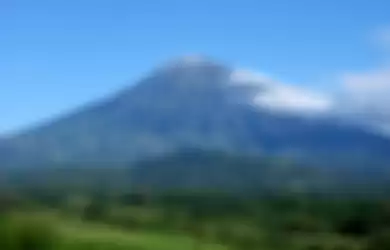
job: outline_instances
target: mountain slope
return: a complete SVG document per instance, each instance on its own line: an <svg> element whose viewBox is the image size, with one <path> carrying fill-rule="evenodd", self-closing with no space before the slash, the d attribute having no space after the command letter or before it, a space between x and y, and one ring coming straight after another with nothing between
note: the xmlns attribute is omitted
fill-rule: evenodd
<svg viewBox="0 0 390 250"><path fill-rule="evenodd" d="M215 190L255 192L263 192L280 190L301 191L313 191L321 189L324 190L329 184L329 175L325 172L318 168L313 168L284 160L265 157L259 157L244 155L227 154L222 152L196 150L186 149L160 157L152 158L138 162L133 166L130 177L130 182L133 188L143 190L147 189L155 192L193 190Z"/></svg>
<svg viewBox="0 0 390 250"><path fill-rule="evenodd" d="M171 62L158 68L135 85L114 96L85 107L72 114L33 129L24 132L9 139L0 146L0 160L14 164L65 163L75 163L94 162L99 164L128 162L150 156L164 154L185 147L259 154L291 155L295 157L318 157L325 159L330 156L342 156L347 158L367 156L373 158L386 157L390 149L390 140L353 125L341 124L334 119L323 116L303 116L286 112L273 112L254 103L255 98L273 91L272 86L261 82L254 84L233 84L232 79L233 69L208 59L189 60L185 58Z"/></svg>

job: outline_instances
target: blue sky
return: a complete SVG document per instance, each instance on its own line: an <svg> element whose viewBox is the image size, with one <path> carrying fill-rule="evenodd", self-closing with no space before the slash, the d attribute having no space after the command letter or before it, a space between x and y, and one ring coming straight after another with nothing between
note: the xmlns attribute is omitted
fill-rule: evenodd
<svg viewBox="0 0 390 250"><path fill-rule="evenodd" d="M214 57L231 65L245 67L264 72L281 80L316 90L332 92L340 88L340 83L354 86L362 81L364 86L373 79L390 85L390 73L388 65L390 38L390 0L332 0L324 1L302 0L274 0L270 1L248 0L71 0L64 1L40 0L0 0L0 114L0 134L15 131L70 110L87 102L114 92L130 84L156 66L171 58L190 53L198 53Z"/></svg>

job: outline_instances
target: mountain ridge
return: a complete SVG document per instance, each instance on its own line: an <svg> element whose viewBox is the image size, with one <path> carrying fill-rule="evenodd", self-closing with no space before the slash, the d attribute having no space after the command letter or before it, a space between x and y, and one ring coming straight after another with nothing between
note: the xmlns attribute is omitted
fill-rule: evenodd
<svg viewBox="0 0 390 250"><path fill-rule="evenodd" d="M26 164L45 162L63 163L82 162L129 162L142 158L169 153L184 147L189 147L238 152L253 152L259 154L271 154L285 156L313 157L317 156L326 157L340 153L352 156L365 154L369 157L385 157L390 150L390 140L353 125L342 124L333 119L320 116L305 117L293 112L275 112L268 107L255 104L253 98L277 91L267 82L262 82L261 78L241 74L232 80L232 75L236 74L238 70L210 59L201 57L176 59L153 70L135 84L114 95L84 106L69 114L18 134L6 140L0 148L0 158ZM276 101L285 97L283 88L281 94L276 94ZM328 104L323 101L319 109L326 109ZM300 95L292 95L299 101Z"/></svg>

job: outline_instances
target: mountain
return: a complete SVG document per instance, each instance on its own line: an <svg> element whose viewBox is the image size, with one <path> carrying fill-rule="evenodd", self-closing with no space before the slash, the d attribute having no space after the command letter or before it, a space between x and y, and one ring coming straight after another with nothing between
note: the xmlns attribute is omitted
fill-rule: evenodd
<svg viewBox="0 0 390 250"><path fill-rule="evenodd" d="M328 103L320 98L310 98L306 95L295 95L295 100L275 109L270 109L270 98L279 95L281 100L285 100L278 85L261 78L254 79L242 77L237 70L210 59L201 57L185 57L173 60L157 68L137 83L110 97L85 106L70 114L22 132L5 140L0 143L0 161L7 165L72 164L96 163L105 165L126 163L152 156L158 156L185 148L193 148L259 155L270 155L285 156L329 162L328 160L337 158L348 159L378 159L389 158L390 140L359 126L342 122L326 114ZM303 106L310 101L312 109Z"/></svg>
<svg viewBox="0 0 390 250"><path fill-rule="evenodd" d="M185 149L165 156L147 159L134 164L129 178L132 187L136 189L142 190L146 189L155 192L193 190L204 190L211 191L216 190L252 192L266 192L279 190L292 191L307 191L324 190L330 186L330 175L322 169L318 168L314 168L280 159L232 154L227 154L223 152L198 150L192 149ZM336 182L334 180L331 186L335 186Z"/></svg>

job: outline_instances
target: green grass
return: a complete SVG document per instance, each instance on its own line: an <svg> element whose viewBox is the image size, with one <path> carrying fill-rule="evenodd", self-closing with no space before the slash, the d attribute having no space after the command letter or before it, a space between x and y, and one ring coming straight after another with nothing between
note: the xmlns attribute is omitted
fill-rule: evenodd
<svg viewBox="0 0 390 250"><path fill-rule="evenodd" d="M133 249L156 250L179 250L194 249L194 240L190 237L184 235L174 234L147 232L130 232L103 225L94 224L86 224L78 222L63 222L61 226L61 232L65 237L65 241L68 246L84 245L89 243L104 246L111 246L113 247L108 249ZM201 250L223 250L224 248L219 245L207 243L202 243Z"/></svg>
<svg viewBox="0 0 390 250"><path fill-rule="evenodd" d="M63 216L46 211L41 213L15 213L10 218L14 225L23 225L26 221L38 229L40 224L49 228L53 229L54 235L60 236L54 239L57 241L54 248L45 248L56 250L160 250L228 250L228 248L219 244L215 244L205 241L198 244L192 237L181 232L172 233L141 230L127 230L112 226L100 223L85 222L78 219ZM321 246L321 249L329 250L340 249L357 250L361 249L362 242L355 239L342 237L338 235L330 233L313 234L309 233L298 233L294 235L290 250L318 249L314 246ZM235 228L245 235L250 235L252 229L239 228ZM231 249L243 249L241 245L234 244ZM37 234L30 232L32 236L38 236L42 240L42 234ZM271 246L265 247L265 246L260 249L269 250ZM281 249L277 247L273 249Z"/></svg>
<svg viewBox="0 0 390 250"><path fill-rule="evenodd" d="M29 217L38 220L50 221L58 230L61 237L61 241L59 245L59 250L83 249L84 250L160 250L190 250L194 249L195 243L194 239L186 235L178 233L161 233L145 231L128 231L107 225L96 223L88 223L75 219L60 216L47 212L43 213L30 215L22 214L17 214L13 216L19 220L23 220ZM217 244L202 242L199 250L225 250L226 248Z"/></svg>

